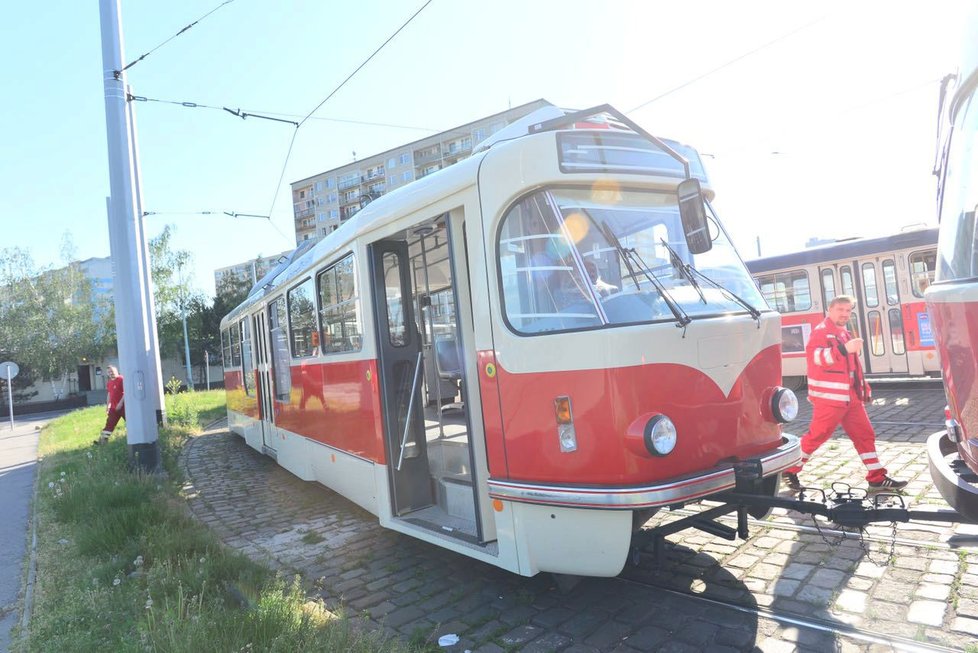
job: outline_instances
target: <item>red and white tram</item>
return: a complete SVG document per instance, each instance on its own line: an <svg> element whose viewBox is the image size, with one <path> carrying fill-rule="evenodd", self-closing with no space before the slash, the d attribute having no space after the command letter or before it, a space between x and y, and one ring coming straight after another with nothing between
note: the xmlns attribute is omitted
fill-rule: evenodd
<svg viewBox="0 0 978 653"><path fill-rule="evenodd" d="M944 497L957 511L973 520L978 518L978 338L978 224L975 217L978 204L978 56L978 11L972 7L970 19L962 22L970 32L962 39L966 49L958 73L948 77L942 89L941 134L938 175L939 179L938 203L940 223L936 279L926 293L927 305L933 320L934 336L941 355L943 376L948 404L946 419L947 430L933 435L927 443L932 478Z"/></svg>
<svg viewBox="0 0 978 653"><path fill-rule="evenodd" d="M783 372L786 386L796 388L803 386L806 373L805 348L812 329L823 320L830 301L841 293L857 299L848 330L864 339L863 359L867 375L911 376L938 375L940 368L923 293L933 280L936 260L937 228L926 228L881 237L846 240L814 247L797 252L747 261L747 266L768 303L782 314Z"/></svg>
<svg viewBox="0 0 978 653"><path fill-rule="evenodd" d="M695 150L654 138L607 106L570 114L550 106L501 131L463 161L374 200L336 231L274 271L222 322L230 429L302 479L320 482L369 510L387 527L521 574L547 572L601 576L618 574L627 559L633 531L657 508L698 500L738 487L739 469L752 468L757 494L775 494L780 472L799 460L798 440L781 429L798 409L792 392L781 387L780 319L761 296L706 199L712 195Z"/></svg>

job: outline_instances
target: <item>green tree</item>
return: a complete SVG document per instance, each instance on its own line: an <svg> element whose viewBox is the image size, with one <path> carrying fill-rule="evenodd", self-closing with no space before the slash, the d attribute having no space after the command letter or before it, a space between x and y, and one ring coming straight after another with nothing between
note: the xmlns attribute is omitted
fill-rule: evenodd
<svg viewBox="0 0 978 653"><path fill-rule="evenodd" d="M154 290L154 298L161 357L172 357L182 361L185 357L185 346L190 345L192 364L197 341L189 337L190 323L189 314L195 306L205 301L203 295L192 286L193 255L188 250L174 250L172 241L175 228L168 224L159 235L151 239L149 243L151 268ZM188 320L188 339L184 340L183 321L186 316Z"/></svg>
<svg viewBox="0 0 978 653"><path fill-rule="evenodd" d="M0 303L0 339L11 359L27 371L27 376L50 382L55 397L64 396L68 374L74 371L83 358L96 360L105 356L114 344L114 325L111 306L94 298L91 284L77 261L73 261L74 253L70 238L66 236L62 244L62 257L66 265L56 269L37 269L27 249L15 248L0 249L0 288L4 289Z"/></svg>

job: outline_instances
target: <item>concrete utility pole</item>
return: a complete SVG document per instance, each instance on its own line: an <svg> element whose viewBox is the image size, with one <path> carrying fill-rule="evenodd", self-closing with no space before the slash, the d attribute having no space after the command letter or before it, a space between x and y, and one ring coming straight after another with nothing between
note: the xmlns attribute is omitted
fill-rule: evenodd
<svg viewBox="0 0 978 653"><path fill-rule="evenodd" d="M124 61L119 0L100 0L103 72L111 196L108 202L110 248L113 265L117 336L121 371L124 376L127 432L130 466L141 471L154 472L159 471L160 461L157 425L165 420L154 308L149 268L148 244L143 230L134 119L128 97L124 71Z"/></svg>

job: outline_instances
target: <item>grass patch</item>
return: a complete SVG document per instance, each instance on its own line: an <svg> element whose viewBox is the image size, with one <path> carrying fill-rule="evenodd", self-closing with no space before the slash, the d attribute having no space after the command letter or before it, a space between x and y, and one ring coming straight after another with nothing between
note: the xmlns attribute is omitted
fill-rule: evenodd
<svg viewBox="0 0 978 653"><path fill-rule="evenodd" d="M190 518L180 497L176 460L181 446L204 425L225 414L223 391L185 393L167 397L167 414L180 417L160 432L160 446L166 475L150 476L128 472L125 436L115 435L106 446L91 446L104 421L104 410L96 407L75 411L49 424L41 434L37 508L38 570L30 629L14 642L14 651L270 651L329 650L362 652L415 650L421 647L383 639L379 634L366 632L341 615L334 616L309 599L299 580L288 581L221 544L206 528Z"/></svg>

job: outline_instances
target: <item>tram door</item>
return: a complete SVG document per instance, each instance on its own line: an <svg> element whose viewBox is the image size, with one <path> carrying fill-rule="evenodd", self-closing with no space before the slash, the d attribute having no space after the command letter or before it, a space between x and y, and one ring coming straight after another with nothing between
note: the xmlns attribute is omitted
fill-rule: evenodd
<svg viewBox="0 0 978 653"><path fill-rule="evenodd" d="M257 377L257 389L262 429L262 443L264 448L274 449L272 427L274 420L274 412L272 400L273 393L271 377L270 352L267 334L267 319L264 310L254 315L255 352Z"/></svg>
<svg viewBox="0 0 978 653"><path fill-rule="evenodd" d="M846 294L856 298L856 306L847 328L855 335L864 339L863 359L865 371L871 374L908 373L909 369L906 351L896 263L894 257L854 260L850 263L828 266L820 268L820 278L825 308L836 294Z"/></svg>
<svg viewBox="0 0 978 653"><path fill-rule="evenodd" d="M379 383L384 421L387 459L392 487L393 514L400 516L433 504L433 491L430 474L422 403L423 355L421 339L414 313L409 253L407 241L376 241L369 248L379 355Z"/></svg>

